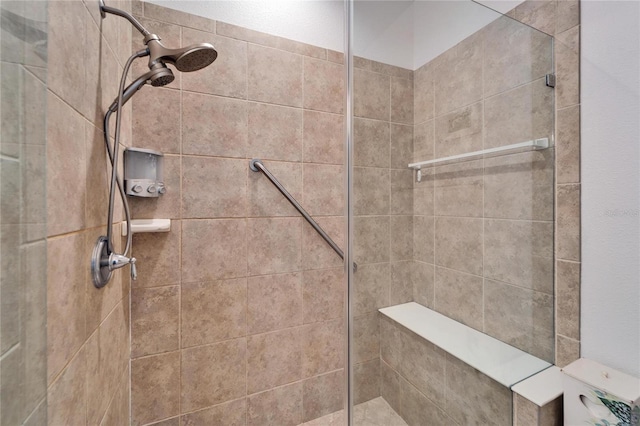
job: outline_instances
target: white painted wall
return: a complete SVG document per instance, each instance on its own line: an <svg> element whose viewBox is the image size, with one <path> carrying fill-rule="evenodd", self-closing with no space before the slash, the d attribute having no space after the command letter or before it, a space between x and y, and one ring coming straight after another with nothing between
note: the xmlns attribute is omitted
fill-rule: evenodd
<svg viewBox="0 0 640 426"><path fill-rule="evenodd" d="M354 55L413 70L439 55L500 16L496 11L469 0L356 0L354 8ZM338 51L344 51L344 4L341 0L145 0L156 4L190 13ZM507 10L518 4L521 0L488 0L487 4L494 8Z"/></svg>
<svg viewBox="0 0 640 426"><path fill-rule="evenodd" d="M158 5L217 20L245 27L251 29L338 51L344 51L344 4L342 0L144 0Z"/></svg>
<svg viewBox="0 0 640 426"><path fill-rule="evenodd" d="M587 0L582 2L581 88L582 106L581 132L582 200L582 262L581 327L582 355L640 378L640 109L640 3L636 1L601 1Z"/></svg>

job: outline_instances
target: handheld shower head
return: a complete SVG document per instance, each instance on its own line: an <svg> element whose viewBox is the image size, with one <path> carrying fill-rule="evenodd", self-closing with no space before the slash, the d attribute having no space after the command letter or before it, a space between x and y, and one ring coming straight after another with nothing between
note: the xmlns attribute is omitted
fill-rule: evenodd
<svg viewBox="0 0 640 426"><path fill-rule="evenodd" d="M147 40L146 44L150 52L149 63L150 69L156 64L160 62L173 64L180 72L190 72L199 70L209 65L215 61L217 57L217 52L211 44L207 43L201 43L177 49L169 49L163 45L158 37L154 35L151 35L146 38Z"/></svg>
<svg viewBox="0 0 640 426"><path fill-rule="evenodd" d="M175 78L172 71L164 65L157 64L154 69L153 69L139 77L133 82L123 91L122 100L122 105L126 104L136 92L146 84L150 84L155 87L160 87L171 83ZM118 97L116 97L108 109L112 113L118 112Z"/></svg>

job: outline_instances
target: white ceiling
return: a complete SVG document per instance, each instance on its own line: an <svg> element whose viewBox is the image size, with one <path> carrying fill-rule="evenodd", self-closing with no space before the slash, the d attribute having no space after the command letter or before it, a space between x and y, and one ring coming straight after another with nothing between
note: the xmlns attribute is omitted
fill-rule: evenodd
<svg viewBox="0 0 640 426"><path fill-rule="evenodd" d="M487 7L468 0L356 0L354 8L354 55L414 70L464 39L500 16L494 9L505 12L519 4L520 0L481 0ZM167 7L311 44L339 51L344 51L344 4L341 0L145 0Z"/></svg>

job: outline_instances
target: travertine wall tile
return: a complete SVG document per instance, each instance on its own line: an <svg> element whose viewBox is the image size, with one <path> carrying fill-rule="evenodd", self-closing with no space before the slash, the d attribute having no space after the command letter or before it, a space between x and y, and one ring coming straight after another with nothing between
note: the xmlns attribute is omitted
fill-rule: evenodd
<svg viewBox="0 0 640 426"><path fill-rule="evenodd" d="M167 8L150 3L144 1L144 14L146 17L179 25L185 27L198 29L210 32L215 32L215 21L209 19L172 9Z"/></svg>
<svg viewBox="0 0 640 426"><path fill-rule="evenodd" d="M277 49L289 52L320 59L327 59L327 53L326 49L311 45L256 31L223 22L217 22L216 30L217 34L267 47L271 47Z"/></svg>
<svg viewBox="0 0 640 426"><path fill-rule="evenodd" d="M355 218L355 239L354 243L355 261L359 264L372 263L389 262L390 232L390 220L388 216L360 216Z"/></svg>
<svg viewBox="0 0 640 426"><path fill-rule="evenodd" d="M512 409L512 395L510 390L459 360L447 354L446 375L447 379L446 404L446 412L456 421L461 424L466 424L474 422L483 423L490 423L498 425L511 425Z"/></svg>
<svg viewBox="0 0 640 426"><path fill-rule="evenodd" d="M413 300L413 290L414 264L413 260L403 260L395 262L391 262L391 279L389 287L389 305L391 306L414 301Z"/></svg>
<svg viewBox="0 0 640 426"><path fill-rule="evenodd" d="M340 257L315 230L304 220L302 227L302 266L304 270L342 267L343 261ZM345 218L341 216L326 216L317 218L318 223L339 247L345 247Z"/></svg>
<svg viewBox="0 0 640 426"><path fill-rule="evenodd" d="M414 145L413 136L414 129L413 126L391 123L390 131L391 137L391 153L390 159L391 167L406 170L407 165L412 162Z"/></svg>
<svg viewBox="0 0 640 426"><path fill-rule="evenodd" d="M388 306L390 278L390 267L388 261L384 262L369 264L364 263L358 265L358 272L354 278L355 282L354 287L352 304L354 311L354 315L360 315L377 311L377 309Z"/></svg>
<svg viewBox="0 0 640 426"><path fill-rule="evenodd" d="M477 275L482 275L483 267L483 222L481 219L469 218L435 217L435 264L449 268Z"/></svg>
<svg viewBox="0 0 640 426"><path fill-rule="evenodd" d="M180 378L181 388L181 402L180 406L182 412L190 412L244 396L247 384L247 368L244 361L247 356L247 342L245 338L239 338L210 345L191 348L183 350L181 356Z"/></svg>
<svg viewBox="0 0 640 426"><path fill-rule="evenodd" d="M223 403L212 407L181 416L180 420L184 426L196 426L206 424L221 424L233 426L238 426L245 425L246 417L246 400L243 398L232 401Z"/></svg>
<svg viewBox="0 0 640 426"><path fill-rule="evenodd" d="M308 162L338 164L342 164L344 152L344 120L343 115L306 110L303 113L303 161Z"/></svg>
<svg viewBox="0 0 640 426"><path fill-rule="evenodd" d="M301 267L302 223L300 218L278 218L252 219L248 220L247 241L247 259L249 275L260 275L300 271Z"/></svg>
<svg viewBox="0 0 640 426"><path fill-rule="evenodd" d="M555 361L555 365L561 368L566 366L580 357L580 341L574 340L556 333Z"/></svg>
<svg viewBox="0 0 640 426"><path fill-rule="evenodd" d="M301 109L249 102L248 125L249 136L248 143L248 150L254 158L290 161L302 161L302 137L303 113Z"/></svg>
<svg viewBox="0 0 640 426"><path fill-rule="evenodd" d="M343 268L338 269L312 270L305 271L303 275L303 313L304 323L310 323L318 321L340 318L344 310L344 289L345 285Z"/></svg>
<svg viewBox="0 0 640 426"><path fill-rule="evenodd" d="M529 152L487 159L483 162L486 173L484 177L484 217L493 218L552 221L553 217L553 206L554 188L553 184L554 172L554 152L550 150Z"/></svg>
<svg viewBox="0 0 640 426"><path fill-rule="evenodd" d="M359 215L389 215L390 188L389 173L388 169L365 167L355 167L353 172L354 200L354 214Z"/></svg>
<svg viewBox="0 0 640 426"><path fill-rule="evenodd" d="M49 236L57 235L82 230L85 226L85 189L77 191L78 183L83 187L86 182L85 149L85 124L83 118L66 103L50 91L47 98L47 162L46 166L47 174L47 232ZM75 155L67 155L72 151Z"/></svg>
<svg viewBox="0 0 640 426"><path fill-rule="evenodd" d="M447 113L482 99L483 93L482 80L476 77L482 73L483 63L482 59L483 43L483 36L482 32L477 32L433 60L435 95L435 112L437 116Z"/></svg>
<svg viewBox="0 0 640 426"><path fill-rule="evenodd" d="M122 302L111 313L87 341L83 349L85 353L87 365L87 424L99 424L108 409L110 399L103 396L108 395L115 395L119 390L123 375L126 371L129 363L129 327L128 298L124 298Z"/></svg>
<svg viewBox="0 0 640 426"><path fill-rule="evenodd" d="M484 49L484 84L485 96L490 96L530 82L542 77L546 74L552 72L552 45L547 35L507 17L501 17L485 27Z"/></svg>
<svg viewBox="0 0 640 426"><path fill-rule="evenodd" d="M247 161L239 159L224 159L216 158L183 156L182 191L182 217L186 218L245 217L247 213ZM229 180L234 182L233 186L228 185ZM208 182L205 187L202 182Z"/></svg>
<svg viewBox="0 0 640 426"><path fill-rule="evenodd" d="M303 102L303 58L299 55L279 50L251 44L248 48L248 98L252 100L287 106L301 107Z"/></svg>
<svg viewBox="0 0 640 426"><path fill-rule="evenodd" d="M554 89L545 86L545 78L542 78L485 100L484 117L485 134L484 148L497 147L539 138L548 138L552 136L554 116L553 103Z"/></svg>
<svg viewBox="0 0 640 426"><path fill-rule="evenodd" d="M437 168L434 172L433 178L434 182L434 210L436 216L475 217L482 217L483 203L484 199L483 186L483 166L482 161L470 161L462 163L447 165Z"/></svg>
<svg viewBox="0 0 640 426"><path fill-rule="evenodd" d="M303 105L305 109L331 112L341 114L344 109L344 67L339 64L335 64L331 62L304 57L304 100Z"/></svg>
<svg viewBox="0 0 640 426"><path fill-rule="evenodd" d="M413 124L414 109L413 86L413 79L405 79L392 76L390 90L391 95L390 114L390 121L398 123Z"/></svg>
<svg viewBox="0 0 640 426"><path fill-rule="evenodd" d="M197 283L183 283L181 289L181 313L180 317L181 331L181 348L218 342L229 339L246 336L247 309L246 305L247 297L247 278L240 278L231 280Z"/></svg>
<svg viewBox="0 0 640 426"><path fill-rule="evenodd" d="M58 378L49 387L47 398L48 410L47 418L48 424L52 426L66 424L86 424L87 420L86 415L87 402L86 385L87 369L85 351L80 350ZM4 359L2 363L3 370L7 363L7 359ZM3 378L7 378L6 374L2 374Z"/></svg>
<svg viewBox="0 0 640 426"><path fill-rule="evenodd" d="M181 120L181 92L170 88L145 88L137 93L131 100L133 107L133 142L135 146L156 150L166 154L180 154L181 150L180 142Z"/></svg>
<svg viewBox="0 0 640 426"><path fill-rule="evenodd" d="M552 295L526 289L495 281L485 280L484 309L484 331L488 334L542 359L552 359L553 355L554 317L554 304Z"/></svg>
<svg viewBox="0 0 640 426"><path fill-rule="evenodd" d="M359 117L380 120L390 120L390 77L386 75L364 70L356 67L354 74L354 116Z"/></svg>
<svg viewBox="0 0 640 426"><path fill-rule="evenodd" d="M174 351L179 348L179 320L180 294L178 286L136 289L132 290L131 310L132 326L132 343L131 354L132 358L164 352Z"/></svg>
<svg viewBox="0 0 640 426"><path fill-rule="evenodd" d="M434 423L437 424L455 424L455 422L440 408L429 399L422 394L419 390L405 379L400 377L400 408L399 413L409 426L417 426Z"/></svg>
<svg viewBox="0 0 640 426"><path fill-rule="evenodd" d="M483 102L477 102L473 104L437 117L435 120L435 149L434 154L436 158L445 157L481 150L483 146ZM421 159L417 161L425 161Z"/></svg>
<svg viewBox="0 0 640 426"><path fill-rule="evenodd" d="M196 72L186 73L180 73L182 80L182 90L245 99L247 98L247 43L188 28L182 28L182 46L206 42L211 43L218 53L218 60L209 66Z"/></svg>
<svg viewBox="0 0 640 426"><path fill-rule="evenodd" d="M515 8L515 19L516 19L523 23L550 35L554 35L556 27L556 0L531 0L522 3Z"/></svg>
<svg viewBox="0 0 640 426"><path fill-rule="evenodd" d="M48 229L42 235L47 236L47 287L46 308L40 307L47 318L46 361L48 373L43 373L44 385L48 385L48 402L38 408L36 398L42 398L41 383L33 374L39 371L38 359L43 355L36 343L38 315L33 310L40 294L30 283L25 314L29 317L26 343L31 349L23 361L28 373L25 377L23 417L31 414L28 423L37 424L39 409L48 411L48 424L115 424L120 418L129 422L127 364L130 357L129 334L129 277L121 271L115 271L107 288L95 289L88 271L90 251L99 235L105 235L107 197L110 169L107 163L102 133L103 110L116 98L120 68L131 53L131 25L117 18L101 20L97 2L64 1L44 3L49 17L35 20L49 22L47 38L48 62L46 77L49 91L38 92L36 67L23 77L24 89L37 101L46 92L48 107L46 125L47 161L39 169L46 172L48 183L45 195L34 184L28 187L32 195L47 201ZM120 144L128 147L132 141L132 109L130 104L123 109ZM34 122L36 107L27 102L29 127L24 134L30 138L44 137L43 128ZM115 249L122 250L120 240L122 205L117 199L114 214ZM44 158L37 144L25 150L29 167L37 167ZM33 224L44 205L37 204L35 199L27 198L28 217ZM2 363L2 383L10 380L4 370L11 365L6 357ZM121 1L111 5L130 11L130 1ZM32 241L36 236L35 228L25 230L25 238ZM12 412L3 400L3 424ZM23 266L34 279L37 268L27 263ZM37 63L25 55L25 60L38 67L45 65L40 59ZM64 66L68 59L75 60L77 67ZM33 2L30 13L37 14L39 10ZM30 245L30 254L34 254L39 245ZM7 328L3 317L3 344ZM22 424L23 418L6 423ZM3 302L9 295L2 289ZM115 127L112 119L111 137Z"/></svg>
<svg viewBox="0 0 640 426"><path fill-rule="evenodd" d="M580 106L576 105L563 109L557 111L556 134L557 170L556 175L558 184L571 183L580 183Z"/></svg>
<svg viewBox="0 0 640 426"><path fill-rule="evenodd" d="M307 379L303 381L303 421L312 420L337 411L343 408L344 378L344 370L338 370L333 372Z"/></svg>
<svg viewBox="0 0 640 426"><path fill-rule="evenodd" d="M304 188L302 200L306 209L310 214L320 216L339 216L344 215L345 210L344 203L343 177L344 169L342 166L323 164L313 164L309 163L303 165L303 182Z"/></svg>
<svg viewBox="0 0 640 426"><path fill-rule="evenodd" d="M131 361L131 424L136 425L141 425L174 416L179 414L180 398L180 351L146 357Z"/></svg>
<svg viewBox="0 0 640 426"><path fill-rule="evenodd" d="M301 328L290 328L274 332L247 337L247 392L251 394L302 379L302 350L301 346L302 332Z"/></svg>
<svg viewBox="0 0 640 426"><path fill-rule="evenodd" d="M580 261L580 245L581 241L580 228L580 184L571 184L569 185L560 185L557 187L556 210L556 252L557 258L576 261Z"/></svg>
<svg viewBox="0 0 640 426"><path fill-rule="evenodd" d="M483 283L481 277L461 272L451 269L435 267L435 284L434 301L433 305L435 310L447 316L468 326L479 330L483 330Z"/></svg>
<svg viewBox="0 0 640 426"><path fill-rule="evenodd" d="M390 169L390 214L395 215L409 215L413 214L414 207L413 174L413 170L401 169Z"/></svg>
<svg viewBox="0 0 640 426"><path fill-rule="evenodd" d="M194 93L182 93L183 106L182 117L182 153L187 154L233 157L243 158L247 155L248 133L248 104L244 101ZM208 120L202 120L203 115Z"/></svg>
<svg viewBox="0 0 640 426"><path fill-rule="evenodd" d="M303 311L302 274L297 272L292 274L270 275L249 278L247 286L247 325L249 334L256 334L301 325L303 321Z"/></svg>
<svg viewBox="0 0 640 426"><path fill-rule="evenodd" d="M354 367L353 377L354 393L354 404L360 404L380 396L379 384L380 378L380 359L374 359L366 362L356 364Z"/></svg>
<svg viewBox="0 0 640 426"><path fill-rule="evenodd" d="M355 317L353 321L353 348L354 363L360 363L374 359L378 359L380 351L380 346L378 313L374 311Z"/></svg>
<svg viewBox="0 0 640 426"><path fill-rule="evenodd" d="M302 422L303 406L302 398L303 394L302 384L299 382L292 384L277 388L260 393L252 395L247 398L247 425L252 425L259 426L269 424L276 424L284 426L297 426Z"/></svg>
<svg viewBox="0 0 640 426"><path fill-rule="evenodd" d="M344 126L343 114L344 72L343 54L229 24L204 19L155 5L135 4L140 19L176 46L210 41L220 54L211 66L194 73L176 73L176 81L160 92L148 87L146 98L138 101L133 120L147 127L148 135L136 139L153 137L174 147L165 149L165 181L169 191L160 199L131 201L135 217L169 217L174 220L168 234L136 234L133 248L140 261L140 280L134 284L138 301L134 305L139 320L134 319L134 346L175 353L179 362L179 407L148 420L157 424L261 424L274 421L276 410L278 424L296 423L341 409L342 401L345 278L341 259L310 227L263 174L249 171L249 158L259 158L327 232L339 247L345 247L343 176ZM141 315L138 308L157 300L148 296L169 289L178 292L170 298L179 302L177 334L167 337L166 309L153 309ZM132 375L133 401L153 401L152 388L144 386L144 378ZM156 103L160 95L168 95L173 108L165 120L149 108L142 112L145 102ZM386 215L389 209L389 118L387 114L384 165L386 173ZM411 75L391 67L371 67L373 73L408 79ZM162 333L140 335L141 326L157 325ZM411 126L404 126L402 142L403 146L411 143ZM386 217L386 256L389 256L389 221ZM409 215L406 199L398 210ZM384 290L388 300L388 266ZM161 346L177 338L178 346ZM156 357L145 354L134 362ZM135 33L133 46L140 44Z"/></svg>
<svg viewBox="0 0 640 426"><path fill-rule="evenodd" d="M180 268L176 267L176 263L180 263L180 255L181 221L172 221L171 226L171 231L167 233L144 233L134 234L133 239L133 253L137 259L138 279L132 282L132 288L152 287L163 286L179 283L181 278Z"/></svg>
<svg viewBox="0 0 640 426"><path fill-rule="evenodd" d="M306 325L302 327L302 338L301 342L302 352L302 376L306 378L315 376L342 368L344 364L344 344L345 340L344 329L344 325L342 319L326 321Z"/></svg>
<svg viewBox="0 0 640 426"><path fill-rule="evenodd" d="M293 206L282 195L274 185L260 173L250 171L248 178L248 201L247 199L248 216L253 217L296 216L297 212ZM293 197L299 201L302 197L303 192L302 169L302 164L291 162L269 162L269 169ZM232 190L236 190L240 186L238 181L235 185L227 185ZM247 160L241 161L243 169L247 173Z"/></svg>
<svg viewBox="0 0 640 426"><path fill-rule="evenodd" d="M390 167L390 123L382 120L373 120L355 117L353 124L354 152L354 165L365 167Z"/></svg>
<svg viewBox="0 0 640 426"><path fill-rule="evenodd" d="M71 359L82 346L87 337L85 325L85 281L88 277L85 268L78 268L66 259L85 259L86 248L84 235L80 233L70 235L49 240L47 246L47 349L48 381L50 385Z"/></svg>
<svg viewBox="0 0 640 426"><path fill-rule="evenodd" d="M542 222L507 220L492 220L486 220L485 226L484 251L484 276L493 279L551 294L553 293L553 222Z"/></svg>
<svg viewBox="0 0 640 426"><path fill-rule="evenodd" d="M181 243L182 259L182 282L208 281L246 276L247 272L247 247L246 234L247 230L246 221L242 219L218 220L182 220L182 239ZM211 241L225 241L225 245L210 244Z"/></svg>
<svg viewBox="0 0 640 426"><path fill-rule="evenodd" d="M575 340L580 340L580 277L581 279L580 270L581 264L562 260L556 260L556 329L557 333L571 338Z"/></svg>
<svg viewBox="0 0 640 426"><path fill-rule="evenodd" d="M580 103L580 77L579 38L580 36L579 25L559 35L561 42L555 43L555 53L557 84L556 89L556 108L560 109Z"/></svg>
<svg viewBox="0 0 640 426"><path fill-rule="evenodd" d="M575 27L580 24L580 0L558 0L557 3L556 32L556 36L564 31Z"/></svg>

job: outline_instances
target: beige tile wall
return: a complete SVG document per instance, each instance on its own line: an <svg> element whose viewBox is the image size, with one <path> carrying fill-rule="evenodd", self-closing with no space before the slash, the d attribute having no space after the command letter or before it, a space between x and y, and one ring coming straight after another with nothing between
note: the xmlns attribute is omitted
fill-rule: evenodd
<svg viewBox="0 0 640 426"><path fill-rule="evenodd" d="M90 255L97 237L105 234L108 202L108 168L102 134L102 113L117 94L117 87L123 64L130 52L130 24L120 18L111 16L101 20L97 1L49 1L47 129L47 319L48 425L123 425L128 421L129 369L129 280L127 272L117 271L107 287L99 290L94 287L90 275ZM129 143L131 139L131 106L124 112L122 142ZM121 207L118 203L114 235L120 235ZM130 1L114 1L111 6L132 10Z"/></svg>
<svg viewBox="0 0 640 426"><path fill-rule="evenodd" d="M134 200L134 217L172 217L172 233L137 237L135 243L141 277L132 290L132 355L133 423L141 424L179 417L188 424L237 417L258 425L269 410L285 425L313 418L340 408L341 349L336 347L342 306L342 272L335 257L264 178L247 170L248 158L259 157L342 246L342 69L340 55L318 48L138 2L133 10L169 44L176 45L211 39L221 55L214 65L198 73L180 75L167 89L144 89L134 100L134 144L166 152L168 193L161 200ZM355 84L355 160L356 260L360 266L356 279L356 398L358 403L377 396L384 387L385 370L378 357L380 342L377 308L413 299L549 359L551 355L553 292L551 183L553 152L528 154L440 168L414 188L407 162L523 140L549 133L553 123L552 94L541 82L549 61L536 61L524 70L513 64L498 78L472 79L478 70L509 53L502 36L514 27L508 20L499 20L481 34L459 45L451 58L444 55L429 66L412 72L356 57ZM557 144L558 163L565 155L568 175L576 174L575 112L567 108L566 152ZM519 26L516 41L526 39L532 56L550 58L551 53L538 33ZM504 325L505 291L530 313L512 328ZM556 96L572 98L571 71L563 88L561 68ZM566 250L575 250L575 231L569 230L575 214L569 211ZM504 260L505 252L527 260L520 271ZM575 270L565 270L569 292L577 288ZM410 397L422 395L418 388L399 379ZM559 337L558 354L571 350L571 341ZM324 353L313 347L309 336L326 343ZM577 315L568 315L567 326L576 329ZM575 297L572 292L567 305L575 311ZM557 5L569 16L574 8ZM209 241L225 241L224 250ZM200 190L205 181L214 191ZM449 73L461 81L443 79ZM538 346L531 337L548 342ZM220 369L223 360L234 364Z"/></svg>
<svg viewBox="0 0 640 426"><path fill-rule="evenodd" d="M43 424L42 416L46 411L47 378L46 343L46 210L45 199L46 177L44 172L46 161L46 33L37 37L24 37L27 24L46 32L47 23L47 5L41 2L27 1L2 1L0 33L0 72L2 76L0 104L0 277L0 424Z"/></svg>
<svg viewBox="0 0 640 426"><path fill-rule="evenodd" d="M216 22L146 3L135 2L133 11L143 24L159 34L167 46L182 46L198 42L212 42L220 55L211 66L198 72L178 74L175 82L161 89L144 87L133 100L133 145L165 152L167 193L159 199L133 199L131 205L134 217L172 218L171 232L164 234L141 234L134 236L134 253L138 260L139 279L132 284L131 324L132 424L206 424L295 425L342 409L344 374L343 296L345 279L341 260L263 175L249 171L249 160L258 157L340 246L344 246L343 156L344 72L341 54L223 23ZM133 46L139 50L142 40L134 33ZM377 348L367 359L378 362Z"/></svg>
<svg viewBox="0 0 640 426"><path fill-rule="evenodd" d="M380 317L381 337L381 395L410 426L418 426L431 424L448 425L490 424L495 425L510 425L512 416L512 395L510 390L420 337L387 317Z"/></svg>
<svg viewBox="0 0 640 426"><path fill-rule="evenodd" d="M554 332L553 240L554 148L541 152L523 153L436 167L423 171L423 181L414 183L414 233L413 237L415 272L413 299L467 325L549 361L553 360ZM545 86L544 75L552 71L552 44L549 36L503 16L415 71L415 131L413 161L420 161L505 145L543 137L552 138L554 125L553 89Z"/></svg>
<svg viewBox="0 0 640 426"><path fill-rule="evenodd" d="M355 404L380 396L380 335L377 309L412 300L411 276L413 251L413 219L412 174L405 166L410 162L413 143L413 72L408 70L360 58L354 58L354 170L355 260L358 265L354 286L354 394Z"/></svg>
<svg viewBox="0 0 640 426"><path fill-rule="evenodd" d="M511 11L510 15L517 19L554 37L554 54L557 82L555 93L556 146L555 177L555 335L556 343L555 364L563 367L580 357L580 246L581 242L580 229L580 72L579 64L580 46L580 0L549 0L535 1L529 0Z"/></svg>

